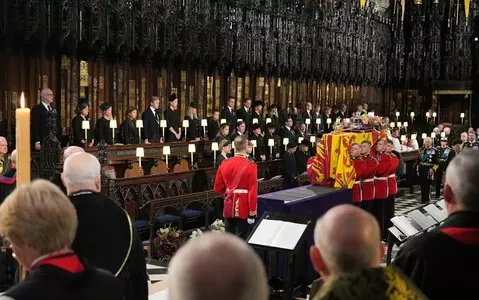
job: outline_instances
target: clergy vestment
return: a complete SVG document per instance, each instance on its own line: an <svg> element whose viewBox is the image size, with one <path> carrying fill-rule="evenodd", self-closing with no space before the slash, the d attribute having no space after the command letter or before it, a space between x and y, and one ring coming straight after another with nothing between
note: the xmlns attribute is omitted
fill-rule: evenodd
<svg viewBox="0 0 479 300"><path fill-rule="evenodd" d="M78 228L72 248L80 257L92 265L109 271L117 277L122 285L122 289L126 300L147 300L148 294L146 266L143 249L140 239L127 213L112 200L102 194L89 191L83 191L72 194L70 198L77 212L78 220Z"/></svg>
<svg viewBox="0 0 479 300"><path fill-rule="evenodd" d="M405 243L399 251L393 263L421 289L429 299L477 299L479 294L478 280L479 276L479 213L462 211L451 214L442 225L429 232L420 235Z"/></svg>

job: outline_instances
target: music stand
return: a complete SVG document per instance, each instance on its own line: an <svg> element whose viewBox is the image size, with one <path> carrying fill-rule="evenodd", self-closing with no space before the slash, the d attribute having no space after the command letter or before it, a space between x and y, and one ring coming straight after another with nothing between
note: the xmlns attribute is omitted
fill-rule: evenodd
<svg viewBox="0 0 479 300"><path fill-rule="evenodd" d="M295 260L299 250L303 250L306 245L306 233L311 227L312 222L305 218L289 214L283 213L265 212L258 221L246 240L249 245L258 250L277 253L284 253L287 258L284 280L284 291L281 298L289 300L293 298L293 271ZM303 271L307 271L305 267Z"/></svg>

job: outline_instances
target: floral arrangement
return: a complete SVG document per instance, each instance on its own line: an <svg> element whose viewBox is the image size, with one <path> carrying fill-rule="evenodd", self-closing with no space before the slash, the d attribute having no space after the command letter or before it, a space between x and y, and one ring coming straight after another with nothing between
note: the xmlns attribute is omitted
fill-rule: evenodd
<svg viewBox="0 0 479 300"><path fill-rule="evenodd" d="M210 231L213 232L224 232L225 230L225 225L223 221L218 219L217 218L210 226ZM203 231L200 229L195 229L197 230L193 231L189 238L191 240L203 235Z"/></svg>
<svg viewBox="0 0 479 300"><path fill-rule="evenodd" d="M157 232L157 237L153 240L154 244L155 253L158 258L163 261L169 262L178 249L179 249L184 242L182 235L182 231L174 227L171 227L171 223L168 227L160 228Z"/></svg>

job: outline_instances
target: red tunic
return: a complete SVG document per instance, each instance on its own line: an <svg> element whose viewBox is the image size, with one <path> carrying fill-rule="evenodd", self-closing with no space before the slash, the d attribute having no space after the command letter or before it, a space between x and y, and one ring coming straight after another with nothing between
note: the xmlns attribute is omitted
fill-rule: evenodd
<svg viewBox="0 0 479 300"><path fill-rule="evenodd" d="M389 174L390 162L391 161L390 157L387 153L383 152L382 153L378 153L376 157L378 161L378 166L376 170L375 183L375 199L386 199L388 196L388 178Z"/></svg>
<svg viewBox="0 0 479 300"><path fill-rule="evenodd" d="M256 164L251 162L242 156L235 156L223 162L217 170L214 186L214 191L221 195L225 195L223 215L224 218L235 218L246 219L250 216L256 216L257 204L257 168ZM236 181L237 185L234 186Z"/></svg>
<svg viewBox="0 0 479 300"><path fill-rule="evenodd" d="M397 188L396 171L399 165L400 160L397 156L392 153L389 154L390 158L390 166L388 172L389 173L388 178L388 195L396 195L397 193Z"/></svg>
<svg viewBox="0 0 479 300"><path fill-rule="evenodd" d="M362 159L366 162L367 168L361 183L362 197L362 201L370 201L374 199L375 197L375 188L374 179L376 174L376 170L378 166L378 161L373 157L369 155L365 155Z"/></svg>
<svg viewBox="0 0 479 300"><path fill-rule="evenodd" d="M367 164L365 160L361 157L357 157L352 159L353 162L356 175L356 180L353 187L353 203L357 203L362 201L361 182L365 175L367 170Z"/></svg>

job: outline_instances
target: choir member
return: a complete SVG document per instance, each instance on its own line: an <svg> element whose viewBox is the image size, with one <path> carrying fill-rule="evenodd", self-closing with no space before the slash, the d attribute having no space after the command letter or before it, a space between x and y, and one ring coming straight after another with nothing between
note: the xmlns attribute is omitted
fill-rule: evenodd
<svg viewBox="0 0 479 300"><path fill-rule="evenodd" d="M187 132L186 139L188 141L195 141L199 140L201 135L200 132L200 123L197 114L197 107L196 103L192 102L193 103L190 103L187 109L187 114L185 117L185 121L186 119L189 123L189 127L187 129L186 134Z"/></svg>
<svg viewBox="0 0 479 300"><path fill-rule="evenodd" d="M162 133L162 130L160 130L160 123L161 117L159 108L160 102L159 97L153 96L150 100L150 106L147 110L142 113L143 126L143 130L144 134L145 144L156 143L160 142L161 137Z"/></svg>
<svg viewBox="0 0 479 300"><path fill-rule="evenodd" d="M249 137L250 141L256 140L255 157L256 161L262 161L266 160L266 155L265 157L266 149L263 139L263 135L261 131L261 128L259 124L253 124L251 128L251 133Z"/></svg>
<svg viewBox="0 0 479 300"><path fill-rule="evenodd" d="M94 142L94 138L92 134L93 130L92 129L93 128L89 117L89 106L87 101L88 100L84 99L79 102L75 111L77 115L73 118L71 123L72 137L72 146L85 147L89 147L93 146ZM88 121L90 125L89 127L90 129L84 130L82 126L83 121ZM87 135L85 138L85 130Z"/></svg>
<svg viewBox="0 0 479 300"><path fill-rule="evenodd" d="M255 222L257 211L257 167L255 163L248 161L246 152L248 145L248 139L244 136L239 136L234 140L235 152L235 156L223 162L217 171L214 183L214 191L221 195L225 195L223 214L225 220L226 230L231 233L236 234L245 240L248 232L248 227Z"/></svg>
<svg viewBox="0 0 479 300"><path fill-rule="evenodd" d="M33 148L38 151L41 150L42 144L49 135L51 133L58 137L59 122L58 115L56 109L52 107L54 97L53 93L51 89L45 88L40 92L41 102L33 107L31 113L31 140Z"/></svg>
<svg viewBox="0 0 479 300"><path fill-rule="evenodd" d="M385 240L387 237L387 232L389 227L394 226L390 220L390 219L394 217L395 207L395 199L397 192L398 187L397 186L396 172L400 162L400 154L394 150L394 145L391 140L387 140L386 152L390 159L390 165L388 171L388 197L384 203L384 215L383 224L379 224L382 228L383 239Z"/></svg>
<svg viewBox="0 0 479 300"><path fill-rule="evenodd" d="M378 166L378 162L377 159L370 155L372 145L370 141L366 140L361 142L361 154L363 159L366 163L367 168L365 173L361 181L361 197L362 201L360 207L369 212L372 212L373 205L373 201L375 197L375 188L374 179L376 174L376 170Z"/></svg>
<svg viewBox="0 0 479 300"><path fill-rule="evenodd" d="M212 118L211 116L208 120L208 139L210 140L214 140L218 134L218 132L220 128L220 114L219 110L215 109L216 110L213 110Z"/></svg>
<svg viewBox="0 0 479 300"><path fill-rule="evenodd" d="M236 130L232 135L231 141L232 140L233 140L238 136L245 135L246 133L246 123L243 121L238 121L236 125Z"/></svg>
<svg viewBox="0 0 479 300"><path fill-rule="evenodd" d="M102 117L98 119L95 128L95 142L96 144L104 142L109 145L113 145L113 133L110 127L110 122L112 119L112 106L108 103L104 102L100 107L101 112L102 110Z"/></svg>
<svg viewBox="0 0 479 300"><path fill-rule="evenodd" d="M39 180L23 185L14 191L4 202L0 208L0 231L2 238L9 242L17 260L29 274L25 279L1 295L0 299L18 300L29 299L83 299L98 300L102 299L117 300L124 299L120 283L113 275L90 265L75 252L70 249L78 227L77 213L71 202L57 187L45 180Z"/></svg>
<svg viewBox="0 0 479 300"><path fill-rule="evenodd" d="M136 126L136 121L138 113L137 109L134 107L129 107L126 112L126 118L119 128L120 142L126 145L129 144L140 144L139 136L139 132Z"/></svg>
<svg viewBox="0 0 479 300"><path fill-rule="evenodd" d="M222 140L226 139L230 140L229 135L230 131L230 127L227 123L221 125L217 135L215 139L216 142L220 142Z"/></svg>
<svg viewBox="0 0 479 300"><path fill-rule="evenodd" d="M220 153L218 157L216 162L217 166L220 166L222 162L229 158L229 157L231 154L232 147L231 143L232 142L227 139L223 139L219 144L219 147Z"/></svg>
<svg viewBox="0 0 479 300"><path fill-rule="evenodd" d="M235 105L235 101L236 101L234 97L230 97L227 102L227 106L221 111L221 119L225 119L230 128L234 128L234 127L237 122L237 118L235 108L234 110Z"/></svg>
<svg viewBox="0 0 479 300"><path fill-rule="evenodd" d="M364 177L367 170L367 164L361 155L361 146L355 143L350 146L350 156L353 163L354 168L356 176L355 181L353 187L353 204L360 206L362 200L361 185L361 181Z"/></svg>
<svg viewBox="0 0 479 300"><path fill-rule="evenodd" d="M389 170L391 162L390 156L386 152L387 142L383 139L378 139L376 146L376 158L378 162L378 166L376 170L375 185L375 199L373 205L373 214L377 218L378 222L383 229L382 224L384 224L384 213L385 203L388 197L388 182ZM384 232L381 232L381 236L385 234Z"/></svg>
<svg viewBox="0 0 479 300"><path fill-rule="evenodd" d="M237 110L236 114L238 119L242 119L245 123L246 125L246 129L249 133L251 130L252 121L252 117L251 110L252 100L248 98L246 98L243 102L243 107Z"/></svg>
<svg viewBox="0 0 479 300"><path fill-rule="evenodd" d="M166 142L175 142L181 140L181 129L180 118L178 110L178 100L176 94L172 94L169 99L169 103L168 107L165 112L165 118L167 122Z"/></svg>

